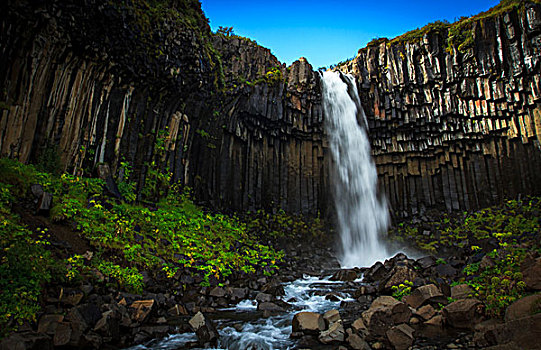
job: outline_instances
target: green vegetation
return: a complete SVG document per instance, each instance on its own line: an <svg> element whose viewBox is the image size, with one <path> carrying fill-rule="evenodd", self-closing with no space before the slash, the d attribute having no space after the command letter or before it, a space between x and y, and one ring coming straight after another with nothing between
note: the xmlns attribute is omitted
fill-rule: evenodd
<svg viewBox="0 0 541 350"><path fill-rule="evenodd" d="M258 210L257 212L249 213L246 218L248 232L256 236L264 238L271 237L271 238L290 237L323 237L326 233L325 229L322 222L319 218L308 220L299 215L295 216L289 215L281 210L277 213L273 214L266 212L263 210Z"/></svg>
<svg viewBox="0 0 541 350"><path fill-rule="evenodd" d="M402 283L397 286L392 286L392 296L397 299L401 301L403 297L410 295L412 291L413 283L413 282L406 280Z"/></svg>
<svg viewBox="0 0 541 350"><path fill-rule="evenodd" d="M402 224L392 233L391 238L406 241L414 241L418 247L430 253L435 254L443 249L459 250L466 249L474 255L479 254L484 257L483 261L479 261L468 265L464 268L463 275L455 284L466 283L471 286L474 292L472 296L478 298L485 303L486 313L490 316L499 317L503 316L506 307L524 295L525 284L522 280L520 266L528 251L540 250L541 244L541 223L539 216L541 209L541 198L534 197L521 200L510 200L499 206L483 209L473 213L465 213L459 216L446 216L440 221L427 224L435 229L428 235L419 234L419 230L412 225ZM436 263L446 263L441 257Z"/></svg>
<svg viewBox="0 0 541 350"><path fill-rule="evenodd" d="M161 193L156 204L149 207L138 204L115 201L103 195L103 180L79 177L66 174L59 176L39 171L33 166L6 159L0 159L0 258L2 263L0 267L0 328L7 331L26 320L34 321L40 308L39 300L43 286L49 282L76 284L89 279L95 284L102 282L117 288L140 294L144 287L141 271L153 271L157 278L176 280L180 275L188 274L193 276L204 286L220 284L234 274L238 277L247 274L261 273L269 276L276 271L278 262L283 258L283 253L259 242L247 224L235 217L206 212L191 201L188 189L178 185L169 186L168 192ZM42 228L33 232L24 225L21 218L13 214L12 205L16 203L32 202L28 189L32 183L38 183L54 196L53 206L50 212L50 220L76 228L74 234L91 246L92 254L88 256L75 254L59 259L53 257L47 238L55 233ZM124 197L134 200L134 195L129 193L133 188L129 178L131 167L123 162L123 179L120 187Z"/></svg>

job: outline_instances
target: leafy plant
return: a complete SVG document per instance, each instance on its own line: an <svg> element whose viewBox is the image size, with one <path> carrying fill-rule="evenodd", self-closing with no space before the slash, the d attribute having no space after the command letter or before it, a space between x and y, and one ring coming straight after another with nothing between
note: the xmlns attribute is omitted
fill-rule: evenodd
<svg viewBox="0 0 541 350"><path fill-rule="evenodd" d="M403 297L404 297L411 294L412 290L413 282L406 280L402 283L397 286L393 286L391 287L392 291L392 296L397 299L401 301Z"/></svg>

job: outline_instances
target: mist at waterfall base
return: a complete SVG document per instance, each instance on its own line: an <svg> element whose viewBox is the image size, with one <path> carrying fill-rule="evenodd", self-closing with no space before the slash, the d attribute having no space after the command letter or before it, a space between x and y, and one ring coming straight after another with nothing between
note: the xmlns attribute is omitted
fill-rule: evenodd
<svg viewBox="0 0 541 350"><path fill-rule="evenodd" d="M385 199L379 196L377 192L377 173L375 165L371 158L370 145L367 133L367 121L360 100L354 78L337 72L326 71L322 73L323 95L323 101L325 116L325 126L329 140L330 149L334 165L332 178L338 225L341 241L341 255L340 262L343 267L367 267L378 261L383 261L391 256L388 248L381 238L381 234L387 231L389 222L388 208Z"/></svg>

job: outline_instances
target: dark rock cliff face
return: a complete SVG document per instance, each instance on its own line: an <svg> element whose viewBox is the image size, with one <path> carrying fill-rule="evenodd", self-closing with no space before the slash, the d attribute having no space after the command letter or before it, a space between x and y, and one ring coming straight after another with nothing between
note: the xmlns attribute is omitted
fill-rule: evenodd
<svg viewBox="0 0 541 350"><path fill-rule="evenodd" d="M140 184L150 163L154 162L156 167L163 169L169 168L175 180L188 182L191 145L195 134L191 130L212 111L206 104L216 86L219 75L215 54L209 49L210 31L197 1L193 8L179 8L177 12L159 13L161 20L157 27L150 27L151 18L139 13L151 12L135 3L121 7L105 1L89 0L82 2L8 2L3 4L0 19L0 81L2 85L0 120L0 152L2 156L15 157L22 161L38 160L47 148L55 148L60 156L64 169L77 173L92 171L98 162L108 162L116 173L120 161L129 162L134 168L136 178ZM158 156L155 147L159 138L163 142L165 153Z"/></svg>
<svg viewBox="0 0 541 350"><path fill-rule="evenodd" d="M286 68L266 49L245 38L212 35L197 1L169 1L167 6L150 9L141 1L122 2L122 6L99 0L48 2L9 1L0 5L0 154L26 161L39 160L49 147L57 149L65 169L76 173L93 171L98 162L109 162L114 174L122 176L118 166L124 161L133 166L135 179L141 187L149 167L171 171L173 180L193 186L198 199L213 206L232 210L277 209L306 214L329 213L329 158L326 147L319 76L303 58ZM525 9L490 17L474 24L474 45L464 52L444 50L448 39L443 34L429 33L420 42L383 44L362 49L355 59L338 68L356 76L369 123L371 142L382 186L396 218L438 210L468 210L522 194L541 194L541 76L541 5L526 5Z"/></svg>
<svg viewBox="0 0 541 350"><path fill-rule="evenodd" d="M300 59L286 69L269 51L246 39L235 37L216 36L213 44L221 54L225 72L227 89L222 104L218 107L220 114L219 121L214 123L221 127L215 159L211 163L213 167L212 171L202 172L201 177L206 173L208 196L226 207L252 210L258 208L270 210L278 208L291 212L314 215L319 211L327 211L328 184L327 163L324 149L323 114L321 104L319 77L306 60Z"/></svg>
<svg viewBox="0 0 541 350"><path fill-rule="evenodd" d="M380 181L395 215L399 217L422 213L430 209L449 211L470 209L491 205L506 198L513 198L520 194L541 194L541 5L526 4L525 8L487 18L476 22L473 27L473 45L462 52L453 47L453 55L446 50L447 36L431 32L418 43L384 43L361 50L356 58L339 68L356 76L369 122L372 151L377 165Z"/></svg>

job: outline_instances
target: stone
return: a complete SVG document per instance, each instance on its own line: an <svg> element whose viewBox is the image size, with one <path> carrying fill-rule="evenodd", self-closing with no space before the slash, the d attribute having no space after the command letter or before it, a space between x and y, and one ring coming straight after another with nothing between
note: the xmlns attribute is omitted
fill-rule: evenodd
<svg viewBox="0 0 541 350"><path fill-rule="evenodd" d="M84 297L84 293L83 292L78 290L62 289L60 297L59 296L59 301L63 303L64 304L74 306L79 304L83 298Z"/></svg>
<svg viewBox="0 0 541 350"><path fill-rule="evenodd" d="M63 346L69 344L72 336L72 330L71 323L67 322L60 322L57 326L55 331L53 340L54 344L55 347L59 346Z"/></svg>
<svg viewBox="0 0 541 350"><path fill-rule="evenodd" d="M415 289L412 294L404 298L404 302L413 308L416 309L423 305L427 303L446 303L447 299L435 284L428 284Z"/></svg>
<svg viewBox="0 0 541 350"><path fill-rule="evenodd" d="M368 343L362 338L359 335L355 334L351 334L347 337L346 341L351 348L355 350L370 350L370 347Z"/></svg>
<svg viewBox="0 0 541 350"><path fill-rule="evenodd" d="M367 331L367 329L362 319L363 318L358 318L352 323L351 327L357 334L366 335Z"/></svg>
<svg viewBox="0 0 541 350"><path fill-rule="evenodd" d="M151 300L142 300L134 301L130 306L132 313L132 319L137 322L142 323L145 321L154 308L155 302L152 298Z"/></svg>
<svg viewBox="0 0 541 350"><path fill-rule="evenodd" d="M541 257L536 259L534 263L528 266L522 266L523 281L526 283L526 287L533 290L541 290Z"/></svg>
<svg viewBox="0 0 541 350"><path fill-rule="evenodd" d="M505 314L505 321L507 322L519 319L524 317L528 317L540 312L541 312L541 294L534 294L522 298L516 301L512 304L507 307Z"/></svg>
<svg viewBox="0 0 541 350"><path fill-rule="evenodd" d="M460 299L444 307L442 311L442 314L444 322L452 327L467 329L471 329L477 323L481 321L482 317L482 311L483 305L479 300L472 298L467 299Z"/></svg>
<svg viewBox="0 0 541 350"><path fill-rule="evenodd" d="M51 314L45 314L40 317L38 324L38 333L46 333L50 335L54 334L57 327L58 323L63 321L64 317L63 315Z"/></svg>
<svg viewBox="0 0 541 350"><path fill-rule="evenodd" d="M284 312L285 310L284 308L274 303L270 302L263 302L258 304L257 309L259 311L281 312Z"/></svg>
<svg viewBox="0 0 541 350"><path fill-rule="evenodd" d="M47 213L50 211L52 204L53 199L53 195L51 193L45 192L39 197L37 205L36 208L36 213Z"/></svg>
<svg viewBox="0 0 541 350"><path fill-rule="evenodd" d="M443 277L453 277L457 275L457 270L454 268L449 264L440 264L435 267L435 271L438 276Z"/></svg>
<svg viewBox="0 0 541 350"><path fill-rule="evenodd" d="M466 284L460 284L451 287L451 298L455 300L469 298L470 296L473 292L472 288L470 286Z"/></svg>
<svg viewBox="0 0 541 350"><path fill-rule="evenodd" d="M22 332L18 333L14 333L0 340L0 350L53 350L53 345L51 339L48 335L40 333L30 332Z"/></svg>
<svg viewBox="0 0 541 350"><path fill-rule="evenodd" d="M436 265L436 263L437 259L435 257L431 256L426 256L416 260L417 265L423 269L423 270L427 269Z"/></svg>
<svg viewBox="0 0 541 350"><path fill-rule="evenodd" d="M219 335L212 321L204 316L200 311L196 315L189 320L190 325L196 334L199 342L201 345L210 344L214 344L217 342Z"/></svg>
<svg viewBox="0 0 541 350"><path fill-rule="evenodd" d="M269 302L273 300L274 298L271 294L261 293L261 292L257 294L255 299L256 299L257 302Z"/></svg>
<svg viewBox="0 0 541 350"><path fill-rule="evenodd" d="M328 311L323 315L323 319L327 322L325 323L330 324L337 322L342 320L341 319L339 311L335 309L333 309Z"/></svg>
<svg viewBox="0 0 541 350"><path fill-rule="evenodd" d="M338 321L331 324L327 330L321 331L318 338L321 343L326 344L331 344L340 343L344 341L345 337L345 332L341 321Z"/></svg>
<svg viewBox="0 0 541 350"><path fill-rule="evenodd" d="M387 275L388 271L385 267L383 263L379 262L376 262L375 264L366 271L364 273L363 281L368 282L373 282L378 281L382 279Z"/></svg>
<svg viewBox="0 0 541 350"><path fill-rule="evenodd" d="M393 286L397 286L404 283L406 281L413 281L417 277L417 273L414 270L407 266L396 266L390 271L390 276L385 283L385 288L390 290Z"/></svg>
<svg viewBox="0 0 541 350"><path fill-rule="evenodd" d="M406 324L400 324L389 329L386 333L387 338L392 345L396 350L406 350L413 344L414 338L413 334L415 330Z"/></svg>
<svg viewBox="0 0 541 350"><path fill-rule="evenodd" d="M176 304L176 305L168 309L168 315L173 316L184 316L189 314L185 306L180 304Z"/></svg>
<svg viewBox="0 0 541 350"><path fill-rule="evenodd" d="M215 297L224 297L226 294L226 292L222 287L216 286L209 292L209 295Z"/></svg>
<svg viewBox="0 0 541 350"><path fill-rule="evenodd" d="M334 273L330 280L335 281L353 281L357 279L358 278L358 274L356 270L354 269L341 269Z"/></svg>
<svg viewBox="0 0 541 350"><path fill-rule="evenodd" d="M228 288L228 293L230 296L231 301L235 302L240 301L246 298L248 293L247 289L245 288L230 288L229 290Z"/></svg>
<svg viewBox="0 0 541 350"><path fill-rule="evenodd" d="M430 305L425 305L415 311L415 314L420 317L424 320L426 321L430 319L436 314L436 310Z"/></svg>
<svg viewBox="0 0 541 350"><path fill-rule="evenodd" d="M428 326L432 326L440 328L444 327L443 326L443 319L441 315L436 315L424 323L424 324Z"/></svg>
<svg viewBox="0 0 541 350"><path fill-rule="evenodd" d="M412 313L408 306L392 297L388 296L381 296L374 301L368 310L362 313L363 322L365 324L370 335L377 336L383 336L390 327L397 324L408 322L412 314Z"/></svg>
<svg viewBox="0 0 541 350"><path fill-rule="evenodd" d="M292 332L301 332L304 334L318 335L321 331L325 330L325 322L323 318L320 314L312 312L301 312L294 315L292 322Z"/></svg>

